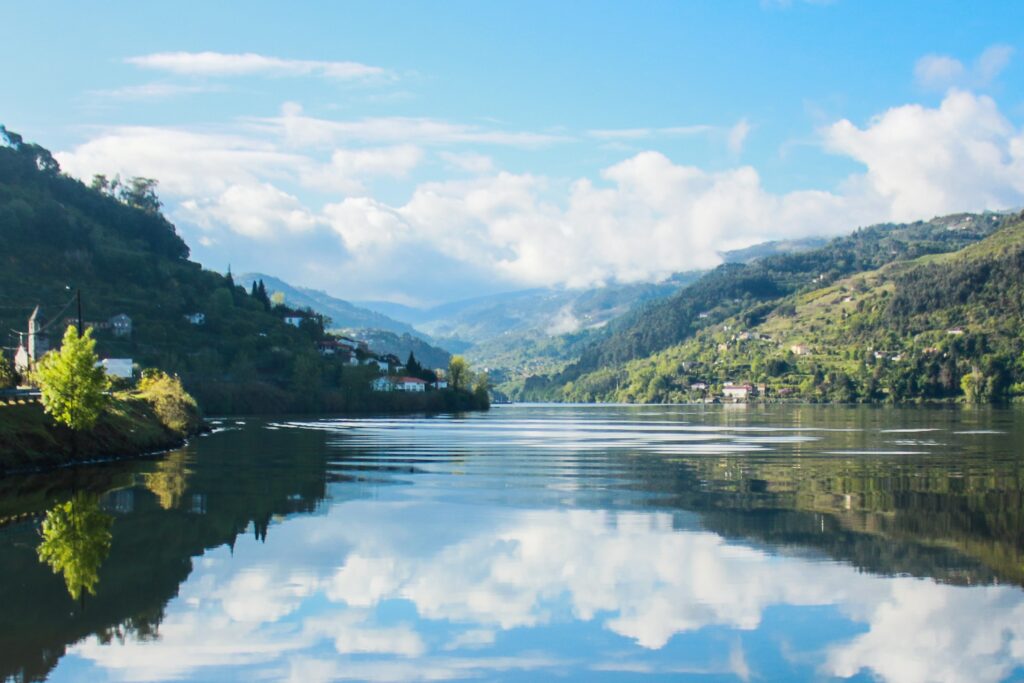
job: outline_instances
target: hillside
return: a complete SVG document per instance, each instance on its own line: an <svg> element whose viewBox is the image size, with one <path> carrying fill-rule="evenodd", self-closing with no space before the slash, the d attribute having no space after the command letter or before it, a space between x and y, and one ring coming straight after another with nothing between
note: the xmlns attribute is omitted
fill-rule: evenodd
<svg viewBox="0 0 1024 683"><path fill-rule="evenodd" d="M986 238L955 251L895 260L880 267L837 278L778 297L746 303L727 317L719 317L682 343L640 359L586 373L565 386L562 396L570 400L681 401L701 397L690 386L703 382L714 389L728 382L763 384L767 397L823 401L967 400L973 402L1004 401L1024 394L1024 219L1016 216L993 219L972 217L972 222L997 227Z"/></svg>
<svg viewBox="0 0 1024 683"><path fill-rule="evenodd" d="M161 213L153 180L131 178L118 186L98 178L91 187L63 174L50 152L0 127L0 319L4 330L27 331L28 317L38 305L46 322L44 332L56 340L75 313L74 292L80 289L84 322L94 328L100 357L129 358L141 367L157 367L179 376L207 413L284 411L435 410L460 401L404 401L374 395L369 386L369 368L351 367L320 356L315 345L325 336L321 318L306 315L299 327L285 323L284 316L297 314L289 307L273 307L224 276L188 260L189 248ZM131 318L130 334L118 335L109 318L123 313ZM7 362L18 343L18 334L5 335Z"/></svg>
<svg viewBox="0 0 1024 683"><path fill-rule="evenodd" d="M810 291L856 273L878 268L886 264L916 258L923 255L952 252L985 238L1007 222L1007 217L999 214L960 214L904 225L883 224L861 229L850 235L833 240L820 249L767 256L749 263L725 263L670 297L650 304L616 321L607 334L582 351L579 361L555 376L532 378L526 385L527 396L554 398L566 384L594 371L620 365L634 359L643 358L691 338L702 329L742 314L745 327L750 327L764 318L783 297L799 292Z"/></svg>
<svg viewBox="0 0 1024 683"><path fill-rule="evenodd" d="M300 308L309 308L330 318L329 328L360 330L364 329L385 330L400 335L405 334L418 335L415 329L410 325L369 309L357 306L347 301L331 296L325 292L308 288L294 286L276 277L261 273L246 273L235 277L236 281L249 291L254 281L262 281L270 295L279 292L284 295L287 305Z"/></svg>

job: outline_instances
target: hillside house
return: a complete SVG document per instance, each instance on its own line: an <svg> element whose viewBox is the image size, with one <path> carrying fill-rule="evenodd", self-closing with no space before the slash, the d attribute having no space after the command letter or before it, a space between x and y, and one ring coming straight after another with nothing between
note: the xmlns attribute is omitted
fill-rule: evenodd
<svg viewBox="0 0 1024 683"><path fill-rule="evenodd" d="M184 317L190 324L197 325L205 325L205 314L200 312L196 312L198 313L185 314Z"/></svg>
<svg viewBox="0 0 1024 683"><path fill-rule="evenodd" d="M424 380L418 378L402 376L400 377L393 378L396 390L410 392L424 392L426 388L427 382Z"/></svg>
<svg viewBox="0 0 1024 683"><path fill-rule="evenodd" d="M286 324L291 325L297 328L306 317L307 316L295 315L286 315L283 319Z"/></svg>
<svg viewBox="0 0 1024 683"><path fill-rule="evenodd" d="M708 387L707 382L695 382L690 384L690 391L706 391Z"/></svg>
<svg viewBox="0 0 1024 683"><path fill-rule="evenodd" d="M738 385L732 384L727 384L723 386L723 395L727 398L735 400L745 400L753 393L753 386L749 384Z"/></svg>
<svg viewBox="0 0 1024 683"><path fill-rule="evenodd" d="M811 351L809 347L803 344L795 344L790 347L790 351L795 355L799 356L803 356L810 355Z"/></svg>
<svg viewBox="0 0 1024 683"><path fill-rule="evenodd" d="M389 392L394 390L394 384L391 377L383 376L374 379L371 383L371 387L373 391L382 392Z"/></svg>
<svg viewBox="0 0 1024 683"><path fill-rule="evenodd" d="M446 379L438 379L433 383L433 387L438 390L444 389L448 389L448 383Z"/></svg>
<svg viewBox="0 0 1024 683"><path fill-rule="evenodd" d="M121 313L109 318L108 323L112 332L115 337L129 337L132 333L132 320L127 314Z"/></svg>

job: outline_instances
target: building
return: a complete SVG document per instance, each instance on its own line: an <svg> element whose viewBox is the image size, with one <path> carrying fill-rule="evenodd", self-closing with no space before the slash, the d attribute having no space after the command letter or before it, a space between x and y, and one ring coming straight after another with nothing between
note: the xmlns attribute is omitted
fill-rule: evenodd
<svg viewBox="0 0 1024 683"><path fill-rule="evenodd" d="M30 361L26 347L20 343L14 356L14 364L16 371L20 374L25 373L30 367Z"/></svg>
<svg viewBox="0 0 1024 683"><path fill-rule="evenodd" d="M190 323L194 325L201 325L205 324L205 314L200 312L196 312L198 313L185 314L185 319Z"/></svg>
<svg viewBox="0 0 1024 683"><path fill-rule="evenodd" d="M434 388L438 390L444 389L448 389L448 384L447 380L443 379L437 379L433 384Z"/></svg>
<svg viewBox="0 0 1024 683"><path fill-rule="evenodd" d="M790 351L795 355L799 356L810 355L810 348L803 344L795 344L790 347Z"/></svg>
<svg viewBox="0 0 1024 683"><path fill-rule="evenodd" d="M290 315L284 317L284 322L295 327L300 327L301 323L305 318L305 316Z"/></svg>
<svg viewBox="0 0 1024 683"><path fill-rule="evenodd" d="M121 313L109 318L108 323L114 336L119 337L127 337L132 335L132 320L127 314Z"/></svg>
<svg viewBox="0 0 1024 683"><path fill-rule="evenodd" d="M425 392L427 381L417 378L404 376L393 378L396 390L410 392Z"/></svg>
<svg viewBox="0 0 1024 683"><path fill-rule="evenodd" d="M753 390L752 385L747 384L741 385L727 384L723 386L723 394L726 398L730 398L736 400L743 400L749 397Z"/></svg>
<svg viewBox="0 0 1024 683"><path fill-rule="evenodd" d="M125 379L132 379L134 373L133 368L133 361L129 358L108 358L99 361L99 365L104 368L105 373L109 376Z"/></svg>
<svg viewBox="0 0 1024 683"><path fill-rule="evenodd" d="M30 364L35 362L43 356L49 349L49 340L43 330L45 321L42 315L40 307L37 305L34 309L28 321L28 338L27 353Z"/></svg>
<svg viewBox="0 0 1024 683"><path fill-rule="evenodd" d="M690 390L695 391L706 391L708 387L706 382L695 382L690 384Z"/></svg>

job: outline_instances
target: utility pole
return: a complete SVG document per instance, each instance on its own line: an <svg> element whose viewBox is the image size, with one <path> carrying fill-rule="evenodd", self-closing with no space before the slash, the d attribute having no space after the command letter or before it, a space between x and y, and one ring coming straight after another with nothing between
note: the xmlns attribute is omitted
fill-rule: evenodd
<svg viewBox="0 0 1024 683"><path fill-rule="evenodd" d="M77 309L78 329L78 335L81 339L84 333L83 326L82 306L81 301L81 292L80 288L76 288Z"/></svg>

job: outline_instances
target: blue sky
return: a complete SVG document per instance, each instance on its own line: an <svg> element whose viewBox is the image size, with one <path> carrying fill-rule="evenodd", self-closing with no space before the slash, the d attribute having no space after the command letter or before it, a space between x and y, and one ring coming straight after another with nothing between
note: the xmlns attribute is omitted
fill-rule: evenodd
<svg viewBox="0 0 1024 683"><path fill-rule="evenodd" d="M915 219L958 210L1002 209L1024 205L1024 67L1020 66L1024 5L1014 2L752 2L549 3L49 3L7 2L0 58L7 64L0 122L55 151L66 172L87 179L97 172L156 177L169 214L201 262L214 269L259 270L352 299L382 298L425 304L530 285L585 286L603 282L657 279L677 270L714 265L718 251L772 238L841 233L868 222Z"/></svg>

